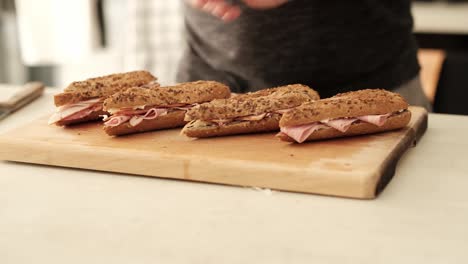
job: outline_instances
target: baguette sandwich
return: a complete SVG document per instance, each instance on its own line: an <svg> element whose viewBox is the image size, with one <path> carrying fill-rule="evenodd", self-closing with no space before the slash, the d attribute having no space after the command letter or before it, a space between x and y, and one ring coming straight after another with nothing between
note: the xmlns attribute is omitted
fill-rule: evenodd
<svg viewBox="0 0 468 264"><path fill-rule="evenodd" d="M152 86L158 85L155 77L146 71L136 71L124 73L114 74L71 83L63 92L54 96L55 105L58 107L55 113L49 118L49 124L55 124L59 126L63 126L68 125L101 119L101 116L107 114L103 109L103 101L114 93L128 89L128 88L140 86L152 83Z"/></svg>
<svg viewBox="0 0 468 264"><path fill-rule="evenodd" d="M185 120L190 122L183 128L182 133L189 137L201 138L239 134L251 133L255 133L279 130L279 121L283 113L306 102L319 99L318 93L307 86L297 84L262 90L256 92L239 95L230 99L218 100L199 105L189 110L185 116Z"/></svg>
<svg viewBox="0 0 468 264"><path fill-rule="evenodd" d="M378 89L368 89L340 94L333 97L313 102L307 103L284 114L280 122L281 131L277 136L284 141L302 143L302 142L332 138L368 134L398 129L406 126L409 122L411 118L411 113L408 109L408 104L403 97L395 93Z"/></svg>
<svg viewBox="0 0 468 264"><path fill-rule="evenodd" d="M183 83L174 86L166 87L149 87L150 89L138 87L132 88L125 91L114 94L104 102L104 110L111 114L104 119L104 130L108 135L115 136L184 126L187 122L184 119L186 111L199 104L211 101L215 99L230 98L230 90L226 85L212 81L199 81L195 82Z"/></svg>

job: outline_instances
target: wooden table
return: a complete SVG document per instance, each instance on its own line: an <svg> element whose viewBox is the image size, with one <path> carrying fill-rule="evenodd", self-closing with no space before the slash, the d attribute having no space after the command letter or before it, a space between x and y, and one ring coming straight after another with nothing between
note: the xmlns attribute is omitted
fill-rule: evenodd
<svg viewBox="0 0 468 264"><path fill-rule="evenodd" d="M468 256L468 116L430 115L428 131L416 148L409 150L401 160L394 178L377 200L365 201L292 193L260 191L249 188L242 188L49 167L4 162L0 162L0 263L230 263L467 263ZM50 91L44 97L0 123L0 132L37 118L52 110Z"/></svg>

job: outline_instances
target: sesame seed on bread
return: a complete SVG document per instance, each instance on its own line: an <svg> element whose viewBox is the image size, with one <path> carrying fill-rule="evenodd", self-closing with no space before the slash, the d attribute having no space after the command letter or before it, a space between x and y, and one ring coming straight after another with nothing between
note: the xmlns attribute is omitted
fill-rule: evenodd
<svg viewBox="0 0 468 264"><path fill-rule="evenodd" d="M144 105L161 106L167 106L177 104L192 104L208 102L214 99L229 98L230 94L230 88L221 83L213 81L198 81L194 82L182 83L174 86L160 87L146 87L148 88L137 87L131 88L113 95L104 101L104 110L140 106Z"/></svg>
<svg viewBox="0 0 468 264"><path fill-rule="evenodd" d="M64 92L54 96L54 101L56 106L61 106L67 104L76 103L94 98L98 98L107 97L117 92L133 87L141 86L150 83L154 83L154 85L158 85L156 82L157 78L147 71L132 71L134 72L119 73L95 78L91 78L84 81L79 81L71 83L68 87L65 88Z"/></svg>
<svg viewBox="0 0 468 264"><path fill-rule="evenodd" d="M279 97L282 95L294 92L295 93L303 92L303 93L308 95L314 99L312 100L317 100L319 99L319 95L316 91L305 85L299 84L290 84L292 85L278 86L280 87L269 88L243 94L240 94L235 97L234 98L239 100L245 98L253 98L265 96L269 96L273 95L274 96Z"/></svg>
<svg viewBox="0 0 468 264"><path fill-rule="evenodd" d="M354 92L343 93L330 98L320 100L306 103L284 114L280 122L280 126L296 126L315 122L327 119L331 119L353 117L368 115L378 115L391 113L406 109L408 108L408 104L403 97L399 94L379 89L367 89Z"/></svg>
<svg viewBox="0 0 468 264"><path fill-rule="evenodd" d="M243 116L258 115L296 107L305 102L319 99L318 93L307 86L301 85L289 85L287 86L272 88L251 93L240 95L232 98L219 100L213 100L212 102L199 105L189 110L185 117L186 121L197 120L201 120L208 121L216 119L230 119Z"/></svg>

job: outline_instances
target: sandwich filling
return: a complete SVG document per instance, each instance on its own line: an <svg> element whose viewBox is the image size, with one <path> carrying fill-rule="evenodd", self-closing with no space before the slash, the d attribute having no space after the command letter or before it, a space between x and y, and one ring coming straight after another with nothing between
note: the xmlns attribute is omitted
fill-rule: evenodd
<svg viewBox="0 0 468 264"><path fill-rule="evenodd" d="M372 124L380 127L384 125L389 117L395 116L404 112L408 110L404 109L399 111L387 114L379 115L368 115L356 117L352 117L331 119L327 119L307 124L295 126L291 126L281 127L281 131L279 135L284 134L295 140L296 142L301 143L307 140L307 138L315 132L324 129L332 128L344 133L349 129L351 125L360 122L364 122Z"/></svg>
<svg viewBox="0 0 468 264"><path fill-rule="evenodd" d="M205 122L220 126L225 126L234 123L240 122L259 121L263 120L263 119L271 117L273 114L277 114L281 115L292 109L284 109L282 110L278 110L274 112L269 113L265 113L257 115L250 115L227 119L220 119L206 120Z"/></svg>
<svg viewBox="0 0 468 264"><path fill-rule="evenodd" d="M134 127L138 125L145 120L152 120L162 116L166 115L171 112L178 111L186 111L195 106L195 104L173 104L175 105L163 106L139 106L131 108L113 109L109 109L109 112L113 115L109 116L104 116L105 126L111 127L115 127L127 123L132 127Z"/></svg>
<svg viewBox="0 0 468 264"><path fill-rule="evenodd" d="M88 116L94 112L102 111L104 98L95 98L97 99L92 99L71 104L64 105L57 108L57 111L49 118L48 125L56 123L60 121L70 121L79 120Z"/></svg>

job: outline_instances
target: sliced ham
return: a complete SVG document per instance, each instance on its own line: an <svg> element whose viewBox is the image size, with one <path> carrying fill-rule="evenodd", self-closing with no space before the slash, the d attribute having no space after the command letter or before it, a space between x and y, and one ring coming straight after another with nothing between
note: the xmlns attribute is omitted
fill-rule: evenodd
<svg viewBox="0 0 468 264"><path fill-rule="evenodd" d="M357 117L359 120L373 124L380 127L384 125L388 118L391 114L385 114L383 115L369 115Z"/></svg>
<svg viewBox="0 0 468 264"><path fill-rule="evenodd" d="M323 128L327 128L331 127L342 132L346 132L353 123L359 120L379 126L384 125L387 120L392 114L376 115L370 115L362 116L355 118L342 118L330 120L324 120L310 124L303 125L299 126L285 127L281 127L281 132L294 139L296 142L301 143L305 141L312 133L318 130Z"/></svg>
<svg viewBox="0 0 468 264"><path fill-rule="evenodd" d="M353 123L359 119L354 118L350 118L344 119L346 118L339 118L341 119L327 120L322 120L321 123L325 124L330 127L334 128L342 132L346 132L348 130L352 123Z"/></svg>
<svg viewBox="0 0 468 264"><path fill-rule="evenodd" d="M93 99L80 102L74 104L70 104L59 107L56 112L49 119L48 123L53 124L59 121L64 120L72 120L79 119L85 117L95 111L100 111L102 108L102 104L103 98L96 98L98 99Z"/></svg>
<svg viewBox="0 0 468 264"><path fill-rule="evenodd" d="M154 119L160 116L168 114L167 113L167 109L163 109L153 108L149 110L143 115L136 115L132 116L129 122L132 127L136 126L142 122L144 120L149 120Z"/></svg>
<svg viewBox="0 0 468 264"><path fill-rule="evenodd" d="M154 119L158 117L159 116L166 115L168 110L166 109L152 108L142 117L145 119Z"/></svg>
<svg viewBox="0 0 468 264"><path fill-rule="evenodd" d="M113 108L106 110L113 115L121 115L142 114L146 113L149 109L147 108L156 108L156 106L152 107L151 106L141 105L142 106L137 106L129 108L119 108L121 109ZM157 106L157 109L174 109L186 111L199 104L189 104L191 105L183 104L173 104L171 105L161 106Z"/></svg>
<svg viewBox="0 0 468 264"><path fill-rule="evenodd" d="M136 126L140 124L144 120L149 120L154 119L160 116L167 114L168 109L162 108L152 108L148 110L121 111L117 114L105 119L109 121L104 123L105 126L109 126L113 127L118 126L128 121L131 126Z"/></svg>
<svg viewBox="0 0 468 264"><path fill-rule="evenodd" d="M187 110L196 105L194 104L190 105L184 104L172 104L174 105L154 107L149 109L141 109L147 106L139 106L131 108L114 109L110 110L113 114L111 117L107 117L104 121L108 121L103 125L108 126L118 126L128 121L131 126L136 126L140 124L144 120L148 120L155 119L160 116L167 114L170 109Z"/></svg>
<svg viewBox="0 0 468 264"><path fill-rule="evenodd" d="M96 99L92 99L72 104L69 104L58 107L58 111L66 111L70 109L73 109L81 107L87 107L91 106L95 104L103 101L103 98L94 98Z"/></svg>
<svg viewBox="0 0 468 264"><path fill-rule="evenodd" d="M296 142L301 143L305 141L311 134L318 130L328 128L328 126L320 123L319 122L315 122L315 123L297 126L287 127L281 127L281 132L287 135L295 140Z"/></svg>
<svg viewBox="0 0 468 264"><path fill-rule="evenodd" d="M118 115L120 116L112 116L108 121L104 123L105 126L114 127L121 125L123 123L127 122L132 117L128 116L122 116Z"/></svg>
<svg viewBox="0 0 468 264"><path fill-rule="evenodd" d="M55 123L61 120L62 120L63 117L62 116L60 113L57 112L55 113L49 118L48 123L50 125Z"/></svg>
<svg viewBox="0 0 468 264"><path fill-rule="evenodd" d="M88 116L89 115L94 112L101 111L103 107L102 108L102 104L97 104L92 107L84 109L72 115L62 119L63 121L67 121L81 119Z"/></svg>

